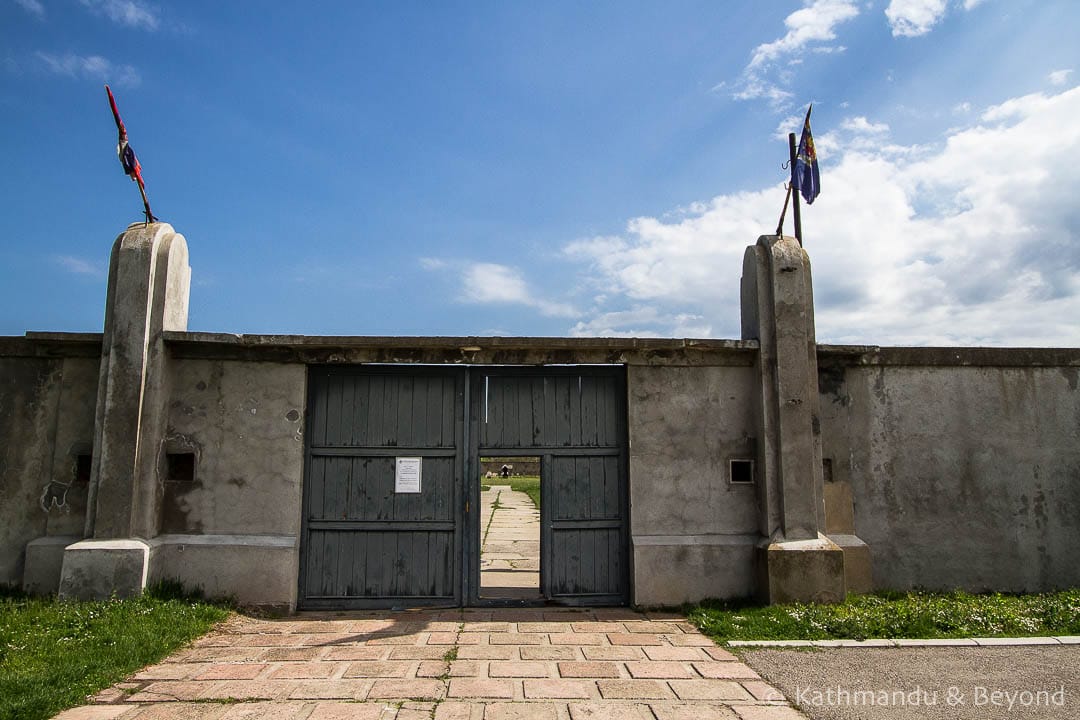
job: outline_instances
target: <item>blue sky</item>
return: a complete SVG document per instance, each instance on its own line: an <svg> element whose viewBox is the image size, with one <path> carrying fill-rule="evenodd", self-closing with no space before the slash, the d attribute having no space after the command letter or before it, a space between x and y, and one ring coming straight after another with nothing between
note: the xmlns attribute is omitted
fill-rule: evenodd
<svg viewBox="0 0 1080 720"><path fill-rule="evenodd" d="M784 197L786 132L797 130L809 101L821 164L823 194L803 212L806 246L814 266L819 340L850 343L1074 346L1080 344L1080 74L1080 4L1067 0L825 0L754 2L354 2L282 3L121 0L0 0L0 109L3 113L0 239L0 333L101 330L109 249L116 235L140 216L142 202L115 157L115 131L102 84L110 82L140 159L155 213L187 237L193 271L190 329L213 332L372 335L490 335L738 337L738 278L744 247L774 229Z"/></svg>

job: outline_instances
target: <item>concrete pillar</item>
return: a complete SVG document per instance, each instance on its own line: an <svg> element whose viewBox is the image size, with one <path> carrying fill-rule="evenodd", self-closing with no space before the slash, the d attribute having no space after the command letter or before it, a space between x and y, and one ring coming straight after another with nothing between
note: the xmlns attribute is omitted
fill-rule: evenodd
<svg viewBox="0 0 1080 720"><path fill-rule="evenodd" d="M95 433L85 533L88 539L66 548L60 584L60 596L86 597L101 594L100 582L89 588L86 583L100 570L99 577L113 578L119 585L108 590L121 595L135 594L143 588L150 555L147 541L157 533L158 475L165 432L166 358L162 336L163 331L186 330L190 281L186 240L167 223L133 224L115 240L111 257L102 354L95 418Z"/></svg>
<svg viewBox="0 0 1080 720"><path fill-rule="evenodd" d="M803 601L835 602L845 597L843 550L825 536L825 517L812 285L809 257L794 238L763 235L744 255L742 286L742 338L759 340L757 421L758 435L759 529L763 539L758 548L759 592L768 602Z"/></svg>

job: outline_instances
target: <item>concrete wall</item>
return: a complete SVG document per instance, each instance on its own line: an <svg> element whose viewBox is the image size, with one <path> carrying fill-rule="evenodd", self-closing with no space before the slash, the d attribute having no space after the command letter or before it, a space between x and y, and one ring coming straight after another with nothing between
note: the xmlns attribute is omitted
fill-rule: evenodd
<svg viewBox="0 0 1080 720"><path fill-rule="evenodd" d="M160 536L156 539L151 577L174 577L203 588L209 594L232 594L241 600L281 606L295 606L304 463L303 422L305 409L306 371L305 365L218 360L178 359L170 363L168 425L162 471L164 491L161 503ZM194 477L187 481L168 478L169 454L194 454Z"/></svg>
<svg viewBox="0 0 1080 720"><path fill-rule="evenodd" d="M754 592L753 552L759 535L756 487L729 483L729 459L755 457L753 397L754 367L732 365L707 367L663 366L629 366L628 374L633 602L642 605L676 604L706 597L748 596Z"/></svg>
<svg viewBox="0 0 1080 720"><path fill-rule="evenodd" d="M56 535L60 544L51 554L59 556L65 543L81 538L86 506L86 485L76 481L76 455L89 454L93 436L94 402L96 395L98 360L93 355L100 352L100 345L90 341L60 348L21 339L4 339L0 344L0 583L19 585L23 582L26 545L35 539Z"/></svg>
<svg viewBox="0 0 1080 720"><path fill-rule="evenodd" d="M1077 367L1059 351L899 349L882 349L835 361L821 373L825 457L832 460L834 507L849 497L854 511L851 519L836 518L838 525L853 522L853 529L872 549L874 585L880 588L964 588L969 590L1034 591L1080 585L1080 437L1080 397Z"/></svg>

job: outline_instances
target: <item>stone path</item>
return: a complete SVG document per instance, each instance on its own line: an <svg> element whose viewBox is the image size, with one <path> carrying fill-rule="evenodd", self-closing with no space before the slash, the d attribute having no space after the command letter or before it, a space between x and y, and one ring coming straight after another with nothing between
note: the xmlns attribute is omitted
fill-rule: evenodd
<svg viewBox="0 0 1080 720"><path fill-rule="evenodd" d="M362 720L793 720L804 717L748 666L698 632L677 613L641 613L627 609L526 609L468 609L306 614L280 620L237 617L185 649L96 695L92 704L60 713L57 720L245 720L333 720L351 718Z"/></svg>
<svg viewBox="0 0 1080 720"><path fill-rule="evenodd" d="M539 511L526 493L514 490L508 485L493 485L481 494L481 528L482 536L481 567L481 598L539 599L541 595L539 584L540 522Z"/></svg>

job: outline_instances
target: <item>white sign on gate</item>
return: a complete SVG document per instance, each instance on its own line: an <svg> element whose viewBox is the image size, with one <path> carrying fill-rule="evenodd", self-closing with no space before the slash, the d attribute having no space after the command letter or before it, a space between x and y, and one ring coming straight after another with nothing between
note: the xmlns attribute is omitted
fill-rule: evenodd
<svg viewBox="0 0 1080 720"><path fill-rule="evenodd" d="M421 475L422 457L396 457L395 493L421 493Z"/></svg>

